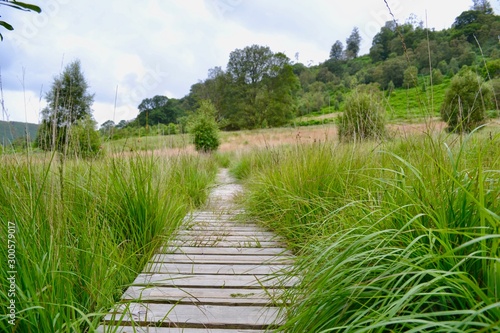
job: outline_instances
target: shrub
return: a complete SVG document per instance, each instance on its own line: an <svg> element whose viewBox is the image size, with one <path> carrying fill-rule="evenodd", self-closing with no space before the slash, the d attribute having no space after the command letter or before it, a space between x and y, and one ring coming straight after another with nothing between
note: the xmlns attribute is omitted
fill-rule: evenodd
<svg viewBox="0 0 500 333"><path fill-rule="evenodd" d="M209 101L203 101L195 116L192 121L190 128L190 132L193 136L196 151L209 152L216 151L220 145L219 130L215 118L216 110L213 104Z"/></svg>
<svg viewBox="0 0 500 333"><path fill-rule="evenodd" d="M432 82L434 85L438 85L442 83L443 83L444 77L440 69L433 69L432 72Z"/></svg>
<svg viewBox="0 0 500 333"><path fill-rule="evenodd" d="M446 93L445 98L440 111L443 120L448 123L448 131L460 133L470 132L485 122L486 112L492 104L492 91L489 85L483 83L483 79L473 72L467 70L460 73L453 78L450 86Z"/></svg>
<svg viewBox="0 0 500 333"><path fill-rule="evenodd" d="M339 119L339 139L342 141L350 141L374 138L380 138L384 136L385 132L385 109L383 108L379 94L373 92L363 91L357 89L346 100L344 113Z"/></svg>
<svg viewBox="0 0 500 333"><path fill-rule="evenodd" d="M67 154L84 158L97 156L101 150L101 143L99 133L95 130L96 122L89 116L87 116L82 119L78 120L76 124L71 127L69 135L69 141Z"/></svg>
<svg viewBox="0 0 500 333"><path fill-rule="evenodd" d="M418 85L418 68L415 66L409 66L404 72L404 80L403 84L405 88L410 88L414 87Z"/></svg>

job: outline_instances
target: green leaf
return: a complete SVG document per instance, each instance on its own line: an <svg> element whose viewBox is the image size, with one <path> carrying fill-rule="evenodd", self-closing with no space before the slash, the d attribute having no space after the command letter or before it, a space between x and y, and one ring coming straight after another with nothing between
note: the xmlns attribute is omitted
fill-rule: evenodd
<svg viewBox="0 0 500 333"><path fill-rule="evenodd" d="M12 31L13 30L14 30L13 26L8 23L4 21L0 21L0 26L2 26L8 30Z"/></svg>
<svg viewBox="0 0 500 333"><path fill-rule="evenodd" d="M0 5L3 5L17 9L27 11L34 11L38 13L41 13L41 8L35 5L30 4L16 1L11 2L3 1L1 3L0 1Z"/></svg>
<svg viewBox="0 0 500 333"><path fill-rule="evenodd" d="M35 5L21 2L15 1L14 1L16 5L17 5L26 9L29 10L39 13L42 11L40 7Z"/></svg>

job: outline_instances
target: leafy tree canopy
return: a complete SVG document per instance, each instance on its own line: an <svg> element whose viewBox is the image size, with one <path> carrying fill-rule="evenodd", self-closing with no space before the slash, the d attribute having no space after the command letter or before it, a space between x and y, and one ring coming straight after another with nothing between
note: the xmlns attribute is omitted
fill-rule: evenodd
<svg viewBox="0 0 500 333"><path fill-rule="evenodd" d="M144 126L147 124L151 124L151 125L160 123L162 124L177 123L177 119L182 113L179 107L179 101L175 99L170 99L165 96L156 95L152 98L146 98L140 103L138 107L139 111L139 115L137 119L140 126Z"/></svg>

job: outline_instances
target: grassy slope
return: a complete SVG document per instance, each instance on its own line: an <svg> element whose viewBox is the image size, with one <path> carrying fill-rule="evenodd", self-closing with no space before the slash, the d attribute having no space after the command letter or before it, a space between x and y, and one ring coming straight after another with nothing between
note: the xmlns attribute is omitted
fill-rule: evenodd
<svg viewBox="0 0 500 333"><path fill-rule="evenodd" d="M7 144L15 139L19 137L24 137L27 129L31 140L34 140L36 136L38 128L38 125L29 123L13 122L0 121L0 144Z"/></svg>
<svg viewBox="0 0 500 333"><path fill-rule="evenodd" d="M439 116L439 111L444 100L445 93L451 81L448 79L441 84L428 87L423 91L422 86L408 89L400 88L395 90L387 99L387 106L389 119L404 119L408 120L418 118Z"/></svg>

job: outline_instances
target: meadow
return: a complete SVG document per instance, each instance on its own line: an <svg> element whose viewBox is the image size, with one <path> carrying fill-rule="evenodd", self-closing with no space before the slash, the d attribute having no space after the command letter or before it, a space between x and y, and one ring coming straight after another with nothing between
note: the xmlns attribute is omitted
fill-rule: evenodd
<svg viewBox="0 0 500 333"><path fill-rule="evenodd" d="M8 311L0 319L0 330L7 332L91 332L140 271L155 249L168 240L189 210L203 205L218 167L227 167L246 186L246 195L240 198L248 219L253 219L278 233L297 256L297 267L289 276L301 276L301 284L283 295L287 320L280 332L496 332L500 324L500 125L496 119L469 135L447 134L441 121L428 117L425 122L391 122L386 140L340 144L336 127L331 124L222 133L220 151L212 155L195 153L187 135L130 138L104 143L103 156L93 159L66 159L59 155L39 152L5 153L0 156L0 196L1 242L6 248L0 252L1 278L6 282L13 275L10 263L14 264L16 284L1 284L0 305L6 309L15 298L16 320L11 326Z"/></svg>

